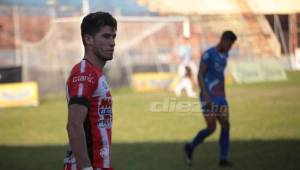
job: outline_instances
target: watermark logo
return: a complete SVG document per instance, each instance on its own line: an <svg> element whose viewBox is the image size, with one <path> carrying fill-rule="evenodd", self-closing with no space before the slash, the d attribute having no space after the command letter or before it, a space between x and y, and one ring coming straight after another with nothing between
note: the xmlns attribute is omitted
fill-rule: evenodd
<svg viewBox="0 0 300 170"><path fill-rule="evenodd" d="M171 112L188 113L198 113L200 112L199 103L198 101L183 101L177 100L177 98L172 97L168 98L169 97L165 98L161 101L156 101L151 103L149 108L150 112L155 112L157 113L162 112L173 113Z"/></svg>
<svg viewBox="0 0 300 170"><path fill-rule="evenodd" d="M166 98L165 98L161 101L156 101L151 103L149 109L150 112L155 113L197 113L204 112L206 116L216 116L216 113L219 117L220 116L227 113L228 111L228 106L226 105L219 105L212 103L207 103L209 104L201 103L203 104L202 108L198 101L183 101L173 97L168 97Z"/></svg>

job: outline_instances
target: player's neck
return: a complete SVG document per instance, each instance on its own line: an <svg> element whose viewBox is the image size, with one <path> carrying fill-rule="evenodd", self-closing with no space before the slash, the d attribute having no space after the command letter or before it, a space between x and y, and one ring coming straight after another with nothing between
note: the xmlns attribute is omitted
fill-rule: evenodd
<svg viewBox="0 0 300 170"><path fill-rule="evenodd" d="M102 60L101 60L94 54L90 52L89 53L86 49L84 56L84 59L87 60L94 66L101 70L103 69L106 63L106 61Z"/></svg>
<svg viewBox="0 0 300 170"><path fill-rule="evenodd" d="M216 47L217 51L220 53L224 53L225 51L221 44L219 43Z"/></svg>

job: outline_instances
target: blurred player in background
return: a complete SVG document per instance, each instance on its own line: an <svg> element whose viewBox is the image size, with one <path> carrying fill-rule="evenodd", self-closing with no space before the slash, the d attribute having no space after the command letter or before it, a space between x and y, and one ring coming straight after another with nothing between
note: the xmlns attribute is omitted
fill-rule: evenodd
<svg viewBox="0 0 300 170"><path fill-rule="evenodd" d="M66 158L64 160L64 170L112 170L111 162L112 108L112 99L110 91L103 73L103 69L106 62L113 59L117 26L117 22L115 18L108 13L102 12L96 12L85 16L81 24L81 34L84 47L84 58L77 64L73 68L67 82L67 88L68 116L67 129L69 140L69 145Z"/></svg>
<svg viewBox="0 0 300 170"><path fill-rule="evenodd" d="M183 90L185 90L188 97L195 98L197 97L196 92L194 92L193 87L196 85L192 70L191 69L189 66L185 66L185 74L182 78L181 76L180 79L178 83L176 84L175 88L174 92L175 91L176 96L181 96L182 89Z"/></svg>
<svg viewBox="0 0 300 170"><path fill-rule="evenodd" d="M228 104L226 98L225 92L224 71L227 65L228 53L234 43L237 39L237 36L231 31L225 31L222 35L220 41L216 46L209 49L204 53L201 59L199 68L198 77L198 83L201 91L200 95L200 99L204 116L207 126L205 129L199 131L192 141L186 144L184 149L187 163L190 166L192 162L192 158L193 152L197 145L203 142L205 138L212 134L215 130L216 126L216 121L220 122L221 127L220 140L219 139L220 149L220 159L219 166L224 167L229 167L233 165L227 159L229 144L229 127L230 129L229 119Z"/></svg>
<svg viewBox="0 0 300 170"><path fill-rule="evenodd" d="M176 79L176 84L174 90L176 96L181 96L182 89L183 90L185 90L188 97L190 97L194 98L197 96L193 88L193 87L195 80L196 66L193 60L192 50L192 46L189 38L183 37L181 44L178 46L177 53L178 59L179 57L178 75Z"/></svg>

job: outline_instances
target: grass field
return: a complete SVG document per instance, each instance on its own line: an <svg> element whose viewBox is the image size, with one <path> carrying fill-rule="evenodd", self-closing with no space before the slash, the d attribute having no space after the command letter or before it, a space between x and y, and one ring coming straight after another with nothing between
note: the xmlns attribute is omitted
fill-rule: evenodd
<svg viewBox="0 0 300 170"><path fill-rule="evenodd" d="M172 96L172 101L196 103L197 99L178 98L174 100L174 95L168 92L160 93L134 93L127 89L113 90L114 106L113 145L113 163L116 170L184 170L188 169L195 170L210 170L219 169L217 166L219 149L218 142L219 130L204 142L195 152L193 169L184 167L182 152L184 142L191 139L199 129L205 126L203 118L201 113L171 112L150 112L151 103L167 101ZM251 84L245 85L231 85L226 88L230 106L231 132L231 139L230 158L234 164L233 170L300 170L300 72L288 72L289 81L283 82ZM0 109L0 169L19 170L52 170L61 169L66 147L67 137L65 127L67 118L65 99L63 95L58 95L42 98L40 107L30 108Z"/></svg>

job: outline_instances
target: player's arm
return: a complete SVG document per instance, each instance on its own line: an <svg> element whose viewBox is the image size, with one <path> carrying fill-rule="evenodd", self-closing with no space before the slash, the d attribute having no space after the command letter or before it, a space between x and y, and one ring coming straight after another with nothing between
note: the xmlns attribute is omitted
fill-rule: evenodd
<svg viewBox="0 0 300 170"><path fill-rule="evenodd" d="M76 104L70 104L68 110L68 117L67 130L70 144L76 160L77 164L78 165L80 169L91 166L91 162L89 158L87 149L85 133L84 128L84 122L86 118L88 112L88 108L84 105L78 104L74 103Z"/></svg>
<svg viewBox="0 0 300 170"><path fill-rule="evenodd" d="M198 80L198 84L200 89L203 94L206 101L207 102L209 103L211 100L211 99L207 90L205 87L204 82L204 73L206 72L207 68L207 64L200 64L200 66L197 76Z"/></svg>
<svg viewBox="0 0 300 170"><path fill-rule="evenodd" d="M207 70L209 62L210 64L211 62L210 56L208 52L206 52L202 55L201 59L199 69L197 76L198 80L198 84L202 93L204 96L206 102L209 103L211 102L211 98L208 92L208 91L205 86L204 79L204 75Z"/></svg>
<svg viewBox="0 0 300 170"><path fill-rule="evenodd" d="M67 86L68 106L68 114L67 129L69 140L72 150L74 156L76 160L77 166L81 169L91 166L91 162L88 151L85 131L84 126L85 121L88 117L88 113L90 106L91 99L92 95L97 88L98 85L96 80L96 76L92 70L86 63L85 61L82 61L78 67L73 68L70 76L67 82Z"/></svg>

